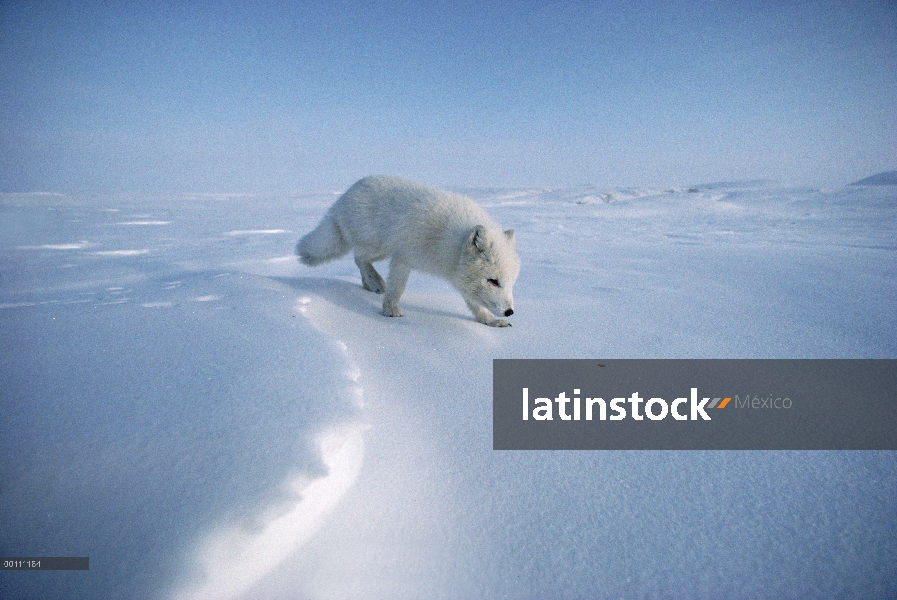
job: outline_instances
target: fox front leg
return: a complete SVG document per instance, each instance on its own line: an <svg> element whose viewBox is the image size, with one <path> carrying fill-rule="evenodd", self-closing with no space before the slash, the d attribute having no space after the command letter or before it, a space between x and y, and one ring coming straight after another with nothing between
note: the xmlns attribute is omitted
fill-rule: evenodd
<svg viewBox="0 0 897 600"><path fill-rule="evenodd" d="M511 323L503 319L496 318L483 306L469 299L465 298L465 300L469 308L478 322L493 327L512 327Z"/></svg>

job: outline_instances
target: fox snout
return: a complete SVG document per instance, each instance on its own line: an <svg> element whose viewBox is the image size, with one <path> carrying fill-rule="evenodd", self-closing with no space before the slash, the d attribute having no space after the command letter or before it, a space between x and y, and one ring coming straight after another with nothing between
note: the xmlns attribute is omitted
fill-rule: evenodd
<svg viewBox="0 0 897 600"><path fill-rule="evenodd" d="M504 316L507 317L512 316L514 312L513 309L508 308L504 313Z"/></svg>

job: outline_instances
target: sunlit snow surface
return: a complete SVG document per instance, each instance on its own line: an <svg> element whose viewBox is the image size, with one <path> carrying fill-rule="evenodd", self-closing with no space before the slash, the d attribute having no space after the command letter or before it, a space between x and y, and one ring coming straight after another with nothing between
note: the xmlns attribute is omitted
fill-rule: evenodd
<svg viewBox="0 0 897 600"><path fill-rule="evenodd" d="M787 189L758 182L707 185L678 190L576 188L553 190L468 190L503 226L516 228L522 264L511 330L494 330L474 322L459 295L444 282L413 273L403 299L404 319L379 316L379 297L362 290L350 258L311 270L291 256L295 240L315 225L337 193L269 197L229 195L129 196L0 195L0 554L7 556L90 556L90 572L0 572L0 598L321 598L890 597L897 593L897 456L887 452L492 452L492 358L897 357L897 187L852 187L834 190Z"/></svg>

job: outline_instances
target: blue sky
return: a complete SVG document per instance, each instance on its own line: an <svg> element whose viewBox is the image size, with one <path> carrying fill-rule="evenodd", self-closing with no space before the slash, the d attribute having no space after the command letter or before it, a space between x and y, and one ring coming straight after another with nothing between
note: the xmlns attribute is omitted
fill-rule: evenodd
<svg viewBox="0 0 897 600"><path fill-rule="evenodd" d="M478 2L1 2L0 7L0 191L292 192L343 188L370 173L393 174L447 186L677 186L719 180L764 178L793 184L839 185L897 166L897 4L888 1L806 2Z"/></svg>

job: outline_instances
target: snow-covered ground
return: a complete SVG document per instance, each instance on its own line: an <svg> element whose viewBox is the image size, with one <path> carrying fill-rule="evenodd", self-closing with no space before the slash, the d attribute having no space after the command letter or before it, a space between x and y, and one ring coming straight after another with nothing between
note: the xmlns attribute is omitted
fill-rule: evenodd
<svg viewBox="0 0 897 600"><path fill-rule="evenodd" d="M229 195L125 196L1 195L0 203L0 556L90 556L89 572L1 572L2 598L661 598L894 597L897 589L897 452L497 452L492 450L492 358L897 358L897 188L855 186L832 190L788 189L762 182L705 184L681 190L533 189L468 190L503 226L515 228L523 267L515 291L514 328L498 330L475 323L459 295L441 280L412 273L399 320L379 316L380 297L362 290L350 258L311 270L294 260L293 246L338 196L330 193L268 197Z"/></svg>

